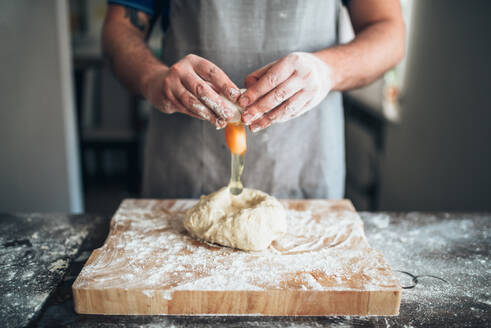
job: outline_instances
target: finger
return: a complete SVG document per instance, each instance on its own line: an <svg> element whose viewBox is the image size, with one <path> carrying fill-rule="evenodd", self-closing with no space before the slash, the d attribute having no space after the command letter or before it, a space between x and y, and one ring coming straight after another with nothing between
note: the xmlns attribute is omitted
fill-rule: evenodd
<svg viewBox="0 0 491 328"><path fill-rule="evenodd" d="M244 108L252 104L290 77L294 71L292 66L288 64L287 60L281 59L281 60L273 64L259 79L256 83L250 86L244 94L242 94L238 101L239 105Z"/></svg>
<svg viewBox="0 0 491 328"><path fill-rule="evenodd" d="M159 107L161 111L167 114L180 113L181 113L197 118L201 120L205 120L206 119L202 116L198 115L188 110L180 103L178 99L177 100L171 92L167 97L167 98L162 101L162 105Z"/></svg>
<svg viewBox="0 0 491 328"><path fill-rule="evenodd" d="M221 119L212 111L206 106L188 90L182 85L178 85L175 91L174 96L187 112L190 112L210 122L218 128L222 128L225 127L226 123L225 121Z"/></svg>
<svg viewBox="0 0 491 328"><path fill-rule="evenodd" d="M184 110L179 112L189 116L196 118L200 120L206 121L210 122L209 121L205 119L205 118L190 111L184 108Z"/></svg>
<svg viewBox="0 0 491 328"><path fill-rule="evenodd" d="M242 116L242 120L245 124L249 124L254 121L265 113L270 111L278 106L302 89L303 84L303 80L298 75L294 74L289 78L256 102L253 105L249 106Z"/></svg>
<svg viewBox="0 0 491 328"><path fill-rule="evenodd" d="M274 122L268 118L269 117L263 116L252 123L249 127L250 131L254 133L258 132L264 129L269 126Z"/></svg>
<svg viewBox="0 0 491 328"><path fill-rule="evenodd" d="M277 107L255 121L251 123L249 127L251 132L255 133L260 131L270 126L271 124L285 122L291 119L299 116L304 113L304 110L309 103L310 99L309 92L301 90Z"/></svg>
<svg viewBox="0 0 491 328"><path fill-rule="evenodd" d="M164 100L164 104L163 107L168 110L165 112L170 114L175 113L180 113L188 115L197 118L201 120L206 120L206 119L203 115L199 115L195 113L190 111L186 108L185 109L184 105L172 94L171 93L167 100Z"/></svg>
<svg viewBox="0 0 491 328"><path fill-rule="evenodd" d="M162 105L158 107L163 113L170 114L177 112L181 111L180 110L177 105L176 105L172 102L168 100L164 100L163 102L162 100Z"/></svg>
<svg viewBox="0 0 491 328"><path fill-rule="evenodd" d="M211 89L217 93L221 92L211 83L207 81L205 81L208 86L210 86Z"/></svg>
<svg viewBox="0 0 491 328"><path fill-rule="evenodd" d="M196 73L204 80L212 84L215 88L220 93L230 100L235 103L237 99L240 95L240 91L238 87L233 83L224 71L217 66L211 62L201 57L196 57L197 63L194 68Z"/></svg>
<svg viewBox="0 0 491 328"><path fill-rule="evenodd" d="M287 100L279 106L265 115L266 118L273 122L284 122L290 119L301 115L303 110L309 101L309 91L301 90Z"/></svg>
<svg viewBox="0 0 491 328"><path fill-rule="evenodd" d="M276 61L271 63L270 63L249 74L245 79L245 87L248 88L257 82L264 74Z"/></svg>
<svg viewBox="0 0 491 328"><path fill-rule="evenodd" d="M191 116L198 119L203 120L207 120L206 118L202 116L190 111L184 107L181 103L177 103L172 106L174 106L178 109L176 112Z"/></svg>
<svg viewBox="0 0 491 328"><path fill-rule="evenodd" d="M225 121L229 121L233 117L235 109L233 108L223 101L223 98L218 95L209 85L206 81L202 80L200 76L199 76L193 72L181 80L185 88L193 94L205 105L210 109L221 119Z"/></svg>
<svg viewBox="0 0 491 328"><path fill-rule="evenodd" d="M179 110L176 105L176 100L174 94L174 86L181 83L177 80L168 83L169 87L165 87L157 90L158 94L151 98L157 98L156 103L153 103L156 107L160 109L163 113L170 114L174 113Z"/></svg>

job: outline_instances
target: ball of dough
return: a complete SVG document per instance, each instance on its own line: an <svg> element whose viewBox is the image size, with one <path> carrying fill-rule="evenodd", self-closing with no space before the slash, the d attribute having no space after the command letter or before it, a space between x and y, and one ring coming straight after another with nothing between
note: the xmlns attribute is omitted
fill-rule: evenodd
<svg viewBox="0 0 491 328"><path fill-rule="evenodd" d="M202 196L199 202L187 211L184 222L184 226L189 233L196 238L218 244L249 251L256 251L265 249L275 240L282 236L286 231L286 211L277 199L259 190L244 188L241 194L237 195L231 194L226 186L207 196Z"/></svg>

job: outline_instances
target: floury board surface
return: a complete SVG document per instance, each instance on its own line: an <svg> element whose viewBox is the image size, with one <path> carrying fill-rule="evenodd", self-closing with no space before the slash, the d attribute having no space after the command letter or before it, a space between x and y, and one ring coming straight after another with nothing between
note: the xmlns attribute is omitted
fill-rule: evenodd
<svg viewBox="0 0 491 328"><path fill-rule="evenodd" d="M203 243L192 239L186 232L182 224L185 211L197 200L125 200L112 219L110 232L103 246L93 252L72 287L76 312L91 314L157 314L304 315L398 315L402 290L393 272L380 253L370 248L363 231L363 224L350 201L306 200L282 201L288 212L288 233L264 251L250 253Z"/></svg>

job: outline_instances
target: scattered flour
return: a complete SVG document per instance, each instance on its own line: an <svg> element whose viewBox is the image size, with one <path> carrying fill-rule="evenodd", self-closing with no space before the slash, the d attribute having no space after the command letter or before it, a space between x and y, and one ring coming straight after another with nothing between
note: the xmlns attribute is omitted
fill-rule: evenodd
<svg viewBox="0 0 491 328"><path fill-rule="evenodd" d="M485 313L489 313L491 302L491 291L489 287L491 272L489 233L491 229L491 222L488 215L477 214L441 213L422 213L418 212L402 213L361 213L369 243L375 248L381 250L400 280L402 286L410 286L414 284L411 277L399 271L407 272L418 277L418 282L414 288L404 290L399 318L400 322L408 322L412 326L481 326L478 322L485 317ZM451 325L444 322L449 315L463 317L455 319ZM465 315L471 307L476 309L473 314ZM392 318L388 320L397 326L397 321ZM384 229L385 223L390 221L390 226ZM463 322L475 318L475 322Z"/></svg>
<svg viewBox="0 0 491 328"><path fill-rule="evenodd" d="M174 291L189 290L268 290L281 289L304 290L352 290L397 289L400 284L380 253L370 248L363 231L363 224L357 213L348 208L332 208L324 202L303 204L315 204L308 208L303 206L288 209L289 230L285 236L271 245L269 249L259 252L246 252L224 247L211 246L193 239L186 232L182 223L185 211L195 203L190 200L181 200L173 203L145 200L126 200L110 222L112 231L102 248L96 249L92 261L85 266L73 287L140 289L149 297L153 296L150 291L155 290L164 291L166 299L171 298Z"/></svg>
<svg viewBox="0 0 491 328"><path fill-rule="evenodd" d="M155 293L155 291L153 290L142 290L142 293L149 297L153 297Z"/></svg>
<svg viewBox="0 0 491 328"><path fill-rule="evenodd" d="M49 270L49 271L53 272L59 270L63 270L67 268L68 266L68 261L63 259L58 259L58 260L50 265Z"/></svg>
<svg viewBox="0 0 491 328"><path fill-rule="evenodd" d="M385 215L378 215L371 218L372 222L376 227L380 229L384 229L388 227L390 221L389 216Z"/></svg>

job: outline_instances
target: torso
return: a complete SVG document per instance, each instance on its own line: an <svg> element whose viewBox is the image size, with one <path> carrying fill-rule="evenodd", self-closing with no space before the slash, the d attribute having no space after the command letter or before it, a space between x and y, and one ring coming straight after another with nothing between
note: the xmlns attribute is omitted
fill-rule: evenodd
<svg viewBox="0 0 491 328"><path fill-rule="evenodd" d="M314 51L333 46L337 41L337 21L340 3L335 0L229 1L225 0L172 0L170 6L170 25L163 41L163 61L170 66L188 53L193 53L211 61L224 70L239 87L243 87L243 80L249 73L268 63L295 51ZM342 198L344 193L344 128L341 95L332 91L321 104L303 116L285 123L275 124L256 134L248 134L248 148L243 181L245 186L262 190L281 198ZM195 197L212 192L227 184L230 174L230 155L226 147L222 131L217 131L211 124L179 114L168 115L152 110L146 153L144 180L144 194L148 197L168 198Z"/></svg>

